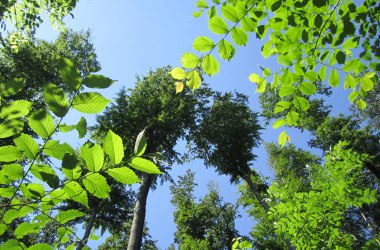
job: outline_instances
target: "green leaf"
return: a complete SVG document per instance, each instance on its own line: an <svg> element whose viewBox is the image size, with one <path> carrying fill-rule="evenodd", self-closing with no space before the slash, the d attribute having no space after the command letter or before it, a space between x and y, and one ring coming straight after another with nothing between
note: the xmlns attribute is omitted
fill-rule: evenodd
<svg viewBox="0 0 380 250"><path fill-rule="evenodd" d="M26 185L24 184L23 183L20 187L20 189L24 195L25 196L29 198L35 199L39 199L43 197L45 194L45 190L44 186L38 183L30 183Z"/></svg>
<svg viewBox="0 0 380 250"><path fill-rule="evenodd" d="M16 147L14 146L4 146L0 147L0 162L8 162L15 161L20 159L22 155L22 151Z"/></svg>
<svg viewBox="0 0 380 250"><path fill-rule="evenodd" d="M143 158L137 157L135 157L128 161L128 163L129 165L135 169L136 169L140 171L152 174L160 174L162 173L156 165L152 162Z"/></svg>
<svg viewBox="0 0 380 250"><path fill-rule="evenodd" d="M38 243L40 244L35 244L29 247L27 250L50 250L54 249L48 244L44 243Z"/></svg>
<svg viewBox="0 0 380 250"><path fill-rule="evenodd" d="M0 236L4 234L8 229L7 225L2 223L0 225Z"/></svg>
<svg viewBox="0 0 380 250"><path fill-rule="evenodd" d="M299 113L295 111L290 111L287 115L287 121L288 125L292 126L296 126L298 125L299 117Z"/></svg>
<svg viewBox="0 0 380 250"><path fill-rule="evenodd" d="M216 7L217 6L213 6L209 9L208 14L209 19L215 16L217 12Z"/></svg>
<svg viewBox="0 0 380 250"><path fill-rule="evenodd" d="M259 75L257 75L259 74L254 73L250 74L249 79L249 80L254 83L258 83L263 80L262 79Z"/></svg>
<svg viewBox="0 0 380 250"><path fill-rule="evenodd" d="M207 9L208 7L208 5L206 1L204 0L199 0L196 2L196 6L199 8L203 8Z"/></svg>
<svg viewBox="0 0 380 250"><path fill-rule="evenodd" d="M65 183L64 188L63 188L66 194L73 200L80 203L86 207L88 207L88 199L86 191L82 188L80 184L74 181L70 181L70 182Z"/></svg>
<svg viewBox="0 0 380 250"><path fill-rule="evenodd" d="M87 191L88 191L93 195L99 198L105 198L109 197L109 194L111 190L108 184L107 183L106 178L101 175L97 173L87 175L83 180L83 183Z"/></svg>
<svg viewBox="0 0 380 250"><path fill-rule="evenodd" d="M242 241L239 246L241 249L248 249L253 247L251 243L247 241ZM276 1L279 2L281 3L281 1Z"/></svg>
<svg viewBox="0 0 380 250"><path fill-rule="evenodd" d="M296 88L294 86L290 85L281 85L279 92L279 96L282 97L283 97L294 94L296 90Z"/></svg>
<svg viewBox="0 0 380 250"><path fill-rule="evenodd" d="M9 239L11 240L8 240L3 244L0 246L0 250L22 250L26 248L26 246L21 242L14 239Z"/></svg>
<svg viewBox="0 0 380 250"><path fill-rule="evenodd" d="M366 92L370 91L374 88L374 84L372 80L368 78L362 77L361 79L360 77L361 89L364 90Z"/></svg>
<svg viewBox="0 0 380 250"><path fill-rule="evenodd" d="M329 82L330 86L335 87L339 86L340 82L340 77L338 71L335 69L334 68L330 74L329 78Z"/></svg>
<svg viewBox="0 0 380 250"><path fill-rule="evenodd" d="M301 111L306 111L310 108L310 104L309 101L302 97L298 96L296 96L293 101L294 106L298 109L303 110Z"/></svg>
<svg viewBox="0 0 380 250"><path fill-rule="evenodd" d="M19 100L8 103L2 106L0 112L0 118L6 119L10 119L27 116L26 115L30 112L32 106L32 102L27 101L23 100Z"/></svg>
<svg viewBox="0 0 380 250"><path fill-rule="evenodd" d="M139 182L140 182L140 180L136 174L130 169L126 167L123 167L119 168L114 168L106 170L107 173L113 178L117 181L124 184L133 184Z"/></svg>
<svg viewBox="0 0 380 250"><path fill-rule="evenodd" d="M183 67L186 68L195 68L199 65L200 61L200 60L197 56L190 52L186 52L182 55L181 62Z"/></svg>
<svg viewBox="0 0 380 250"><path fill-rule="evenodd" d="M346 75L346 77L344 81L344 87L346 90L350 88L354 88L353 89L357 86L358 82L351 74L347 74L349 75Z"/></svg>
<svg viewBox="0 0 380 250"><path fill-rule="evenodd" d="M11 119L13 120L7 120L4 122L0 124L0 139L3 138L7 138L17 134L22 130L24 126L24 122L21 120L15 119Z"/></svg>
<svg viewBox="0 0 380 250"><path fill-rule="evenodd" d="M52 167L46 164L33 164L31 167L30 172L38 179L46 183L52 188L58 188L59 184L59 179Z"/></svg>
<svg viewBox="0 0 380 250"><path fill-rule="evenodd" d="M1 96L7 97L12 96L18 93L24 88L26 81L26 79L22 78L15 78L15 79L5 82L1 84L0 85L1 94L0 95Z"/></svg>
<svg viewBox="0 0 380 250"><path fill-rule="evenodd" d="M21 134L20 136L14 139L14 142L17 147L23 151L25 156L29 158L30 160L34 160L36 157L39 150L39 146L37 142L29 135L25 134Z"/></svg>
<svg viewBox="0 0 380 250"><path fill-rule="evenodd" d="M357 105L359 109L363 110L367 107L367 103L362 99L360 99L356 101L356 105Z"/></svg>
<svg viewBox="0 0 380 250"><path fill-rule="evenodd" d="M359 92L354 91L350 93L348 97L349 97L350 104L351 103L353 103L359 95Z"/></svg>
<svg viewBox="0 0 380 250"><path fill-rule="evenodd" d="M266 79L262 78L264 79L261 79L258 83L257 82L258 86L256 90L256 92L261 93L263 93L265 91L266 85Z"/></svg>
<svg viewBox="0 0 380 250"><path fill-rule="evenodd" d="M193 12L192 15L193 17L198 18L196 17L201 17L204 12L204 10L200 10L200 11Z"/></svg>
<svg viewBox="0 0 380 250"><path fill-rule="evenodd" d="M83 212L73 209L69 209L71 210L64 211L60 211L56 217L56 221L61 224L63 224L75 219L79 217L81 217L85 215Z"/></svg>
<svg viewBox="0 0 380 250"><path fill-rule="evenodd" d="M65 83L67 84L72 91L76 91L80 88L82 80L81 77L80 72L75 66L73 62L66 58L62 58L59 69L60 74Z"/></svg>
<svg viewBox="0 0 380 250"><path fill-rule="evenodd" d="M0 175L5 176L9 179L13 181L16 181L21 179L24 177L24 173L23 168L21 165L17 164L8 164L6 165L2 165L2 169L0 171Z"/></svg>
<svg viewBox="0 0 380 250"><path fill-rule="evenodd" d="M92 172L96 172L100 171L103 166L104 162L104 154L102 149L100 145L96 144L91 145L88 143L84 145L80 148L81 157L85 160L87 169ZM108 147L111 146L110 144Z"/></svg>
<svg viewBox="0 0 380 250"><path fill-rule="evenodd" d="M210 75L211 76L215 75L220 70L219 65L219 63L213 55L209 54L208 54L203 58L202 63L202 68L206 74Z"/></svg>
<svg viewBox="0 0 380 250"><path fill-rule="evenodd" d="M113 80L105 76L97 74L91 74L87 76L86 77L83 81L83 84L87 87L91 88L95 88L104 89L109 87L117 80Z"/></svg>
<svg viewBox="0 0 380 250"><path fill-rule="evenodd" d="M318 75L321 81L324 81L326 77L326 67L324 64L320 69Z"/></svg>
<svg viewBox="0 0 380 250"><path fill-rule="evenodd" d="M200 76L197 70L192 70L188 72L186 78L187 78L186 85L192 89L193 90L199 88L201 85L201 81L202 81Z"/></svg>
<svg viewBox="0 0 380 250"><path fill-rule="evenodd" d="M211 31L216 34L225 34L229 31L228 27L226 23L222 18L218 16L215 16L208 20L208 26Z"/></svg>
<svg viewBox="0 0 380 250"><path fill-rule="evenodd" d="M31 234L35 234L39 232L40 230L40 228L37 223L24 222L17 226L17 227L14 232L14 236L15 235L17 239L21 239L22 238L26 235Z"/></svg>
<svg viewBox="0 0 380 250"><path fill-rule="evenodd" d="M363 77L364 78L372 78L376 75L375 72L366 72Z"/></svg>
<svg viewBox="0 0 380 250"><path fill-rule="evenodd" d="M44 96L48 107L56 116L61 117L65 116L69 108L69 104L67 100L66 96L62 89L53 84L49 83L44 88Z"/></svg>
<svg viewBox="0 0 380 250"><path fill-rule="evenodd" d="M73 102L73 108L83 113L92 114L96 114L100 112L107 106L110 101L102 96L102 95L96 92L86 92L78 95L74 97Z"/></svg>
<svg viewBox="0 0 380 250"><path fill-rule="evenodd" d="M274 113L279 113L285 110L290 108L291 106L291 102L289 101L279 101L278 103L277 101L274 111Z"/></svg>
<svg viewBox="0 0 380 250"><path fill-rule="evenodd" d="M144 153L147 146L147 139L145 135L145 128L143 131L139 133L136 140L134 149L134 153L136 156L140 156Z"/></svg>
<svg viewBox="0 0 380 250"><path fill-rule="evenodd" d="M218 48L219 54L222 59L228 60L232 59L232 58L235 54L235 49L231 43L223 39L224 40L221 40L218 46Z"/></svg>
<svg viewBox="0 0 380 250"><path fill-rule="evenodd" d="M248 36L246 32L242 29L237 27L234 27L231 32L233 41L234 41L236 45L243 46L245 46L248 41Z"/></svg>
<svg viewBox="0 0 380 250"><path fill-rule="evenodd" d="M287 131L282 131L284 132L281 132L278 138L278 142L283 148L286 144L286 141L290 139L289 138L286 132Z"/></svg>
<svg viewBox="0 0 380 250"><path fill-rule="evenodd" d="M275 129L280 128L278 127L282 127L282 126L287 124L287 122L285 118L281 118L277 120L273 123L272 127Z"/></svg>
<svg viewBox="0 0 380 250"><path fill-rule="evenodd" d="M209 38L205 36L200 36L196 38L193 43L193 48L198 51L201 52L205 52L209 51L213 49L215 45L213 41ZM178 79L177 77L176 79ZM181 80L180 78L179 80Z"/></svg>
<svg viewBox="0 0 380 250"><path fill-rule="evenodd" d="M105 138L103 147L105 152L109 157L111 161L111 163L115 164L119 164L122 160L124 156L124 152L123 145L121 137L114 133L113 131L109 130ZM101 153L103 152L98 152Z"/></svg>
<svg viewBox="0 0 380 250"><path fill-rule="evenodd" d="M344 43L342 47L342 48L347 50L356 48L357 46L358 48L359 40L360 40L359 37L352 37L348 39L347 39Z"/></svg>
<svg viewBox="0 0 380 250"><path fill-rule="evenodd" d="M300 90L302 94L309 96L315 94L316 92L316 87L313 83L307 82L302 82L299 86L299 90Z"/></svg>
<svg viewBox="0 0 380 250"><path fill-rule="evenodd" d="M48 141L47 141L43 149L43 152L47 155L55 158L61 160L64 158L65 154L75 154L74 150L72 148L69 144L65 143L59 144L59 141L57 140L50 140Z"/></svg>
<svg viewBox="0 0 380 250"><path fill-rule="evenodd" d="M227 4L222 6L221 11L224 18L230 21L235 23L239 21L238 15L235 9L232 5Z"/></svg>
<svg viewBox="0 0 380 250"><path fill-rule="evenodd" d="M9 198L13 197L16 191L16 188L12 186L4 188L2 188L0 186L0 197L3 198Z"/></svg>
<svg viewBox="0 0 380 250"><path fill-rule="evenodd" d="M175 79L177 80L181 80L185 79L186 75L186 72L181 68L180 68L176 67L178 68L173 68L170 72L171 76Z"/></svg>
<svg viewBox="0 0 380 250"><path fill-rule="evenodd" d="M75 129L78 131L79 138L83 138L86 135L87 131L87 123L85 118L83 117L81 117L81 118L77 124L76 125L72 125L60 124L59 126L59 130L64 133L69 132Z"/></svg>
<svg viewBox="0 0 380 250"><path fill-rule="evenodd" d="M47 139L54 133L56 126L53 118L48 111L44 110L39 110L34 112L28 117L28 121L29 125L32 129L35 132L44 139Z"/></svg>
<svg viewBox="0 0 380 250"><path fill-rule="evenodd" d="M316 72L312 71L307 71L309 72L306 72L304 76L306 80L308 80L312 82L318 81L318 74Z"/></svg>

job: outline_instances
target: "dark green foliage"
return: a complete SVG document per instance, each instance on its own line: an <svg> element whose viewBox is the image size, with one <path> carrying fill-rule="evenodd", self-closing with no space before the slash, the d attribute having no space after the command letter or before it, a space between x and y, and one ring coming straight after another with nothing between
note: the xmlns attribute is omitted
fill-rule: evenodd
<svg viewBox="0 0 380 250"><path fill-rule="evenodd" d="M170 188L173 197L171 202L176 208L174 215L174 220L177 227L175 235L175 241L179 246L180 250L202 249L216 250L227 249L231 249L233 239L238 236L238 232L235 228L234 221L238 217L236 205L229 203L225 203L220 196L218 188L215 184L209 183L209 193L202 199L198 202L195 201L194 192L194 188L197 184L195 182L195 173L188 170L185 176L180 176L178 183L173 184Z"/></svg>
<svg viewBox="0 0 380 250"><path fill-rule="evenodd" d="M205 115L194 137L195 145L195 150L201 158L205 160L206 165L215 167L220 174L225 174L230 176L232 182L236 182L238 178L250 172L250 165L256 156L251 150L259 145L260 139L260 131L261 127L258 123L258 115L248 107L248 96L238 93L233 94L229 93L225 94L217 93L214 98L214 102Z"/></svg>

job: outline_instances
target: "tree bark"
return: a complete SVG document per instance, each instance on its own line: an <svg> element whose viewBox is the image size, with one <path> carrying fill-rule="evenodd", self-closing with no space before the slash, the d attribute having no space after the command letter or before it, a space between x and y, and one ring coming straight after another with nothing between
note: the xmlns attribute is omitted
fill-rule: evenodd
<svg viewBox="0 0 380 250"><path fill-rule="evenodd" d="M241 176L247 183L255 197L258 201L259 203L264 209L267 213L270 209L270 207L268 204L263 198L261 194L256 185L252 182L250 173L246 175ZM288 249L291 250L295 249L294 248L291 244L289 239L284 239Z"/></svg>
<svg viewBox="0 0 380 250"><path fill-rule="evenodd" d="M86 229L81 241L79 243L76 249L77 250L81 250L87 243L88 239L90 236L92 229L93 228L97 213L98 213L98 209L94 207L93 209L92 207L92 212L86 227Z"/></svg>
<svg viewBox="0 0 380 250"><path fill-rule="evenodd" d="M144 228L146 210L147 196L155 176L149 174L143 173L141 178L142 182L138 194L134 210L134 214L131 228L130 233L127 250L141 250L143 232Z"/></svg>

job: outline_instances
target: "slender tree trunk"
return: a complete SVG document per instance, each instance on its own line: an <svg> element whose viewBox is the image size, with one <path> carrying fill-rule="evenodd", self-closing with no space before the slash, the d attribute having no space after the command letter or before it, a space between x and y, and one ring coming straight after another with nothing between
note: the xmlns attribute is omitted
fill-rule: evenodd
<svg viewBox="0 0 380 250"><path fill-rule="evenodd" d="M138 194L137 199L134 210L134 214L133 218L127 250L141 250L143 232L145 220L146 209L147 197L152 183L154 179L154 176L149 174L143 173L141 178L142 182Z"/></svg>
<svg viewBox="0 0 380 250"><path fill-rule="evenodd" d="M241 176L247 183L255 197L259 202L259 203L264 209L267 213L270 209L270 207L268 204L263 198L261 194L256 185L252 182L250 173L249 175L248 173L247 175ZM294 248L291 244L289 239L284 239L288 249L291 250L295 249Z"/></svg>
<svg viewBox="0 0 380 250"><path fill-rule="evenodd" d="M86 229L81 241L79 243L76 249L76 250L80 250L86 245L91 232L94 225L95 220L98 212L98 210L95 206L93 209L92 207L92 212L86 227Z"/></svg>

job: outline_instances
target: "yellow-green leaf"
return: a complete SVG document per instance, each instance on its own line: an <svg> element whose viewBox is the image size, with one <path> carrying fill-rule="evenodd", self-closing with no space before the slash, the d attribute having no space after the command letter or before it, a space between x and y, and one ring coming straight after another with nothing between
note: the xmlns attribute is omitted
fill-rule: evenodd
<svg viewBox="0 0 380 250"><path fill-rule="evenodd" d="M177 68L173 68L170 72L171 76L175 79L178 80L182 80L186 77L186 73L182 68L176 67Z"/></svg>
<svg viewBox="0 0 380 250"><path fill-rule="evenodd" d="M219 63L215 58L213 55L209 54L205 56L202 61L202 68L206 74L213 76L214 75L218 72L220 68L219 67Z"/></svg>
<svg viewBox="0 0 380 250"><path fill-rule="evenodd" d="M182 55L181 62L183 67L186 68L195 68L199 65L200 61L200 60L197 56L190 52L186 52Z"/></svg>

